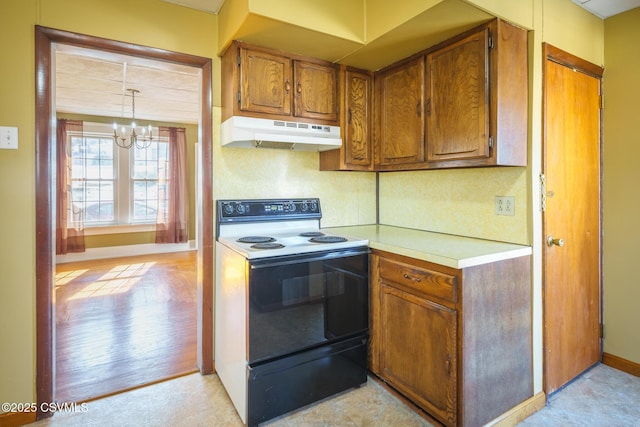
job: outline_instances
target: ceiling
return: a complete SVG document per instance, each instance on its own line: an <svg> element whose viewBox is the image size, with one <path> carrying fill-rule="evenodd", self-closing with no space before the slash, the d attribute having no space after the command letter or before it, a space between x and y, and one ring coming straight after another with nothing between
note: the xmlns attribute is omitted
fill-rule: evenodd
<svg viewBox="0 0 640 427"><path fill-rule="evenodd" d="M640 0L571 0L574 2L600 18L604 19L635 8L640 7Z"/></svg>
<svg viewBox="0 0 640 427"><path fill-rule="evenodd" d="M635 8L640 7L640 0L571 0L600 18L604 19ZM211 13L217 14L225 0L164 0L164 1L176 4Z"/></svg>
<svg viewBox="0 0 640 427"><path fill-rule="evenodd" d="M135 89L139 91L135 99L137 125L144 125L144 120L174 123L197 124L200 117L200 68L191 67L144 59L64 45L56 45L56 112L120 118L129 122L132 112L131 98L126 89ZM571 0L577 4L603 19L640 6L640 0ZM169 2L215 14L219 12L224 0L162 0Z"/></svg>
<svg viewBox="0 0 640 427"><path fill-rule="evenodd" d="M56 112L120 118L125 118L127 123L132 116L132 99L126 89L135 89L139 91L135 98L135 119L175 123L197 124L200 117L201 70L198 68L116 54L112 53L59 44L56 48L55 63ZM138 125L145 124L138 120Z"/></svg>

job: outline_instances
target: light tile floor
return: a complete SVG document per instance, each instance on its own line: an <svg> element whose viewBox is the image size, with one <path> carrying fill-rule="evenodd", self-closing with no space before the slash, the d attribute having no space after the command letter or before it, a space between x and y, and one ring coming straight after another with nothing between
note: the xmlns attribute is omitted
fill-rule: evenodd
<svg viewBox="0 0 640 427"><path fill-rule="evenodd" d="M217 426L232 427L242 424L216 375L204 376L193 374L187 376L87 403L85 413L61 412L49 419L33 423L32 427L45 426ZM602 426L631 427L640 426L640 378L627 374L604 365L598 365L562 390L552 396L547 406L520 424L525 427L534 426ZM431 425L374 381L370 379L366 385L291 414L265 423L268 427L382 426L405 427Z"/></svg>
<svg viewBox="0 0 640 427"><path fill-rule="evenodd" d="M52 418L34 423L29 426L169 426L220 426L231 427L243 425L224 389L216 375L201 376L199 373L186 376L87 403L85 413L57 413ZM316 427L331 426L432 426L427 421L410 409L370 378L366 385L313 405L284 417L280 417L263 425L273 427L312 426Z"/></svg>
<svg viewBox="0 0 640 427"><path fill-rule="evenodd" d="M522 422L518 427L558 426L567 427L640 427L640 378L601 364L586 372L561 390L551 395L545 407Z"/></svg>

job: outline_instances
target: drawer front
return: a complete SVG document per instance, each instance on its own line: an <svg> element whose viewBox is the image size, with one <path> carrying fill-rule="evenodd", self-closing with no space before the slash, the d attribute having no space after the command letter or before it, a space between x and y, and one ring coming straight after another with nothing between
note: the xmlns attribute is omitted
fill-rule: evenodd
<svg viewBox="0 0 640 427"><path fill-rule="evenodd" d="M431 296L455 303L457 300L457 277L442 273L415 267L410 265L382 258L381 257L379 265L381 278L417 291L427 296Z"/></svg>

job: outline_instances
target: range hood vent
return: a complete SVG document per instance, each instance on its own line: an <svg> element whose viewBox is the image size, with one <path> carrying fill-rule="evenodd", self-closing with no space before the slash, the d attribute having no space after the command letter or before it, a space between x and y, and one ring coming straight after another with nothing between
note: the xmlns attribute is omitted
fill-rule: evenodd
<svg viewBox="0 0 640 427"><path fill-rule="evenodd" d="M232 116L221 124L221 146L255 148L274 148L301 151L325 151L340 148L342 143L340 131L340 127L299 122L255 118L240 116Z"/></svg>

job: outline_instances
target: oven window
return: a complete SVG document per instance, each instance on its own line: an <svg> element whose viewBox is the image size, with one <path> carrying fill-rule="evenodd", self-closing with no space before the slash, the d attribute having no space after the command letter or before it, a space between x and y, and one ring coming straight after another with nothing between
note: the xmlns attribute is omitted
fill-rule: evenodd
<svg viewBox="0 0 640 427"><path fill-rule="evenodd" d="M267 360L348 336L365 332L368 327L368 254L357 255L317 261L300 261L293 263L280 263L276 261L273 265L262 265L258 268L250 268L248 312L249 316L249 363Z"/></svg>

